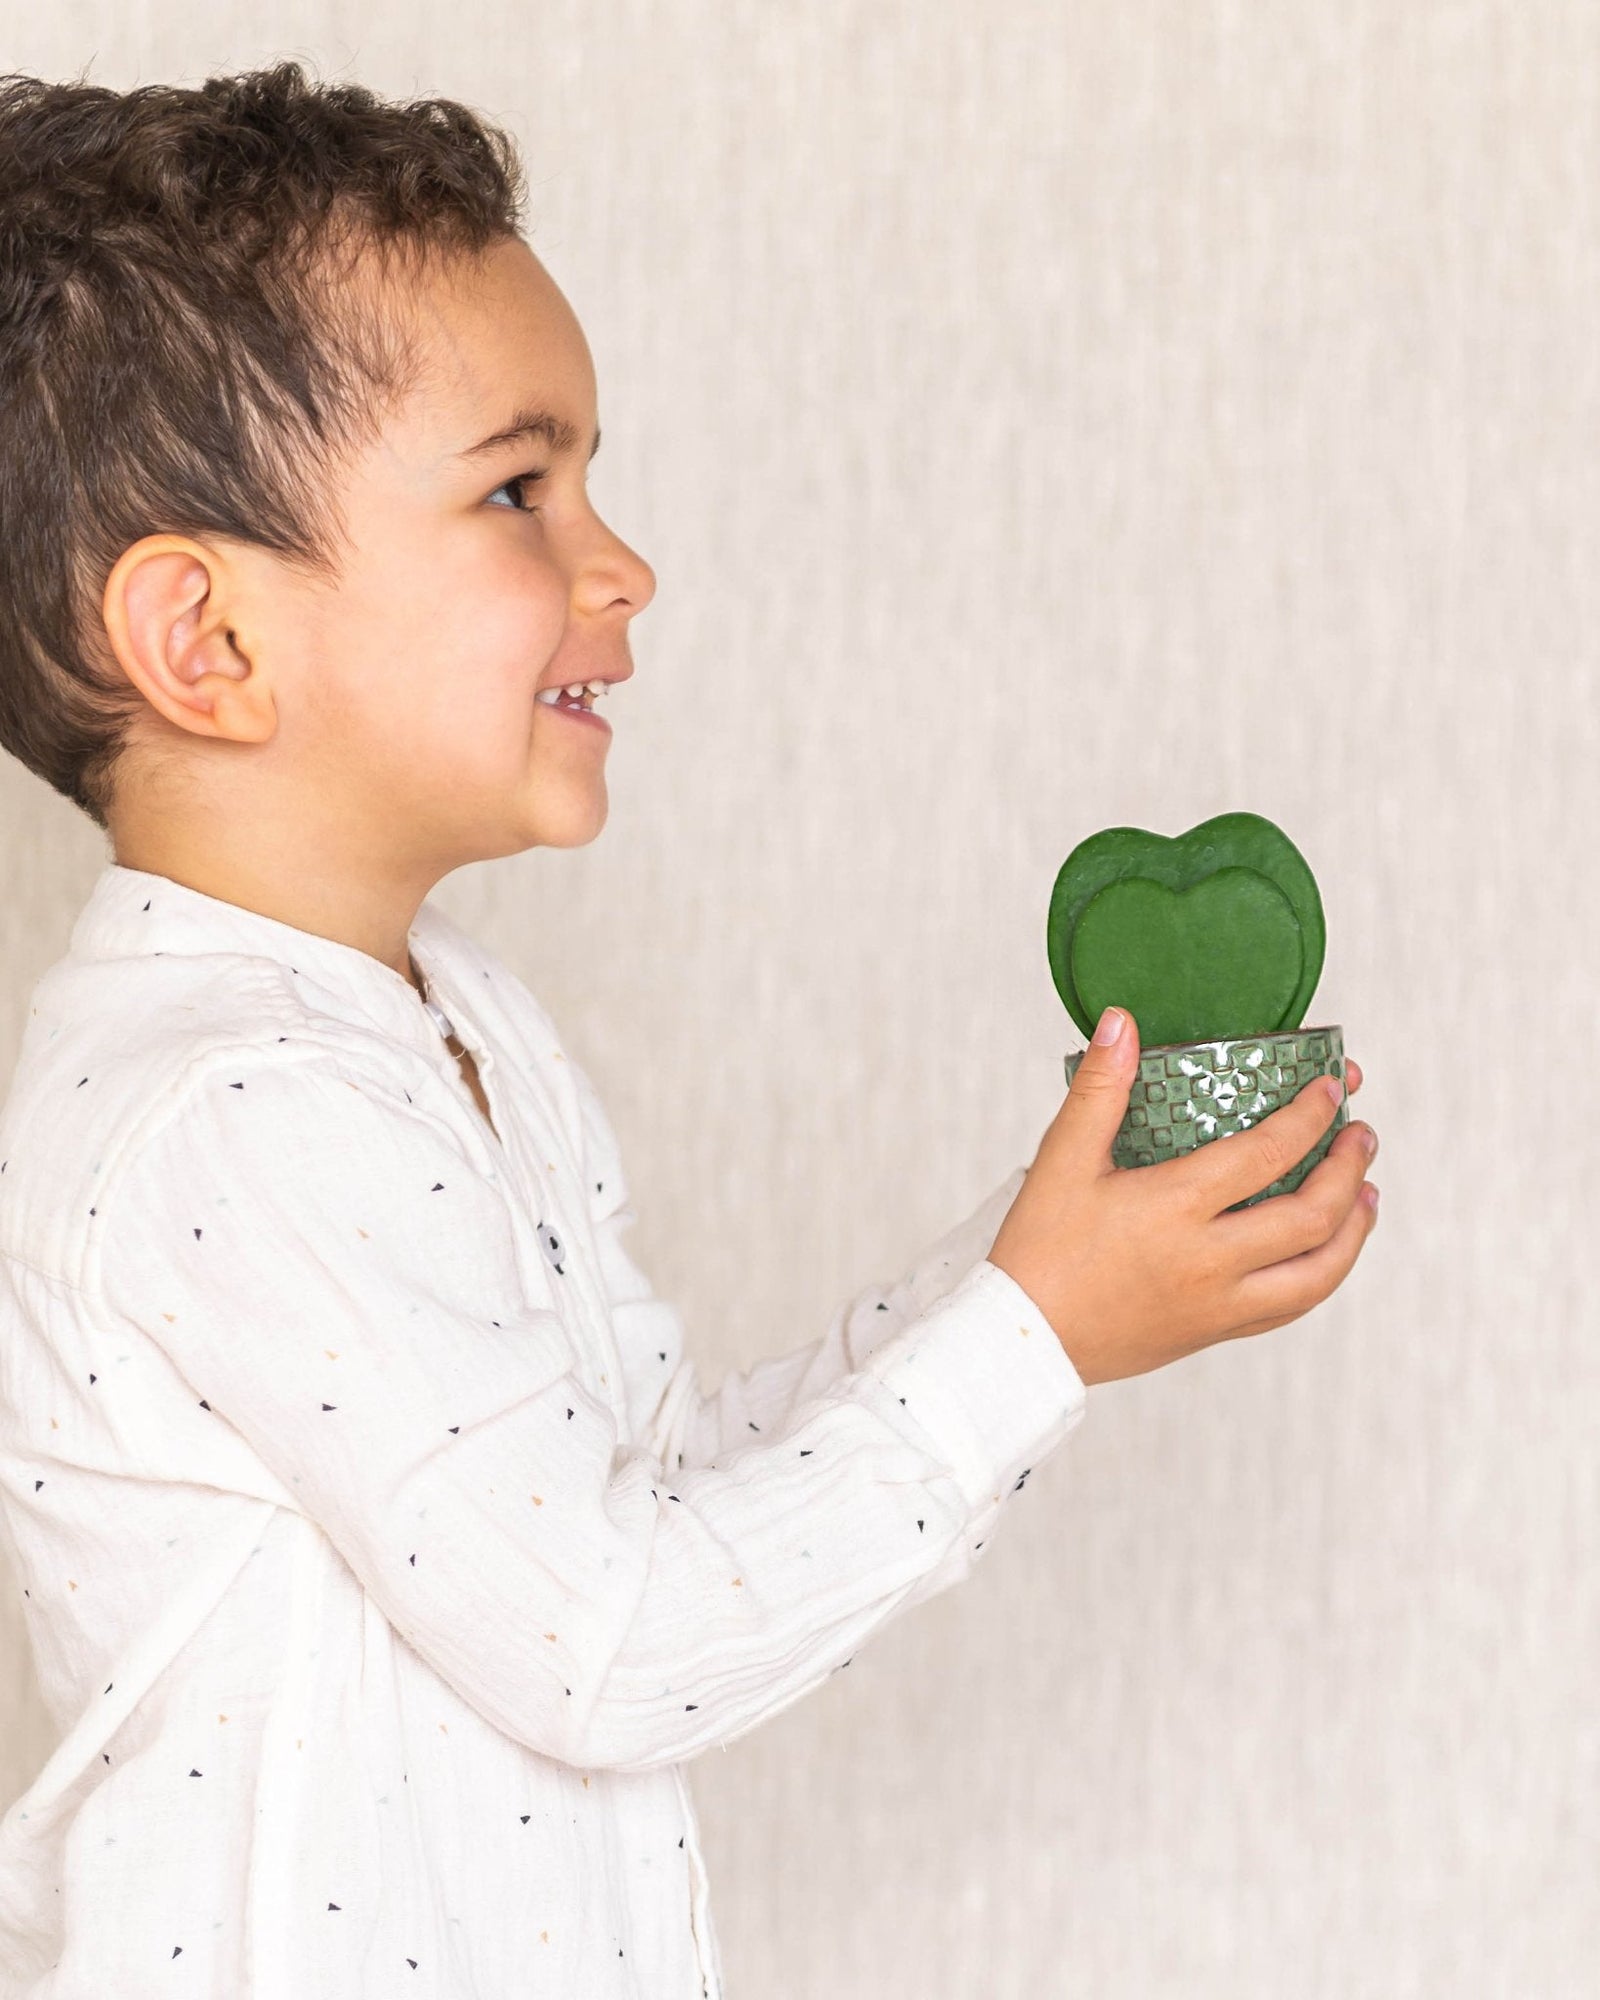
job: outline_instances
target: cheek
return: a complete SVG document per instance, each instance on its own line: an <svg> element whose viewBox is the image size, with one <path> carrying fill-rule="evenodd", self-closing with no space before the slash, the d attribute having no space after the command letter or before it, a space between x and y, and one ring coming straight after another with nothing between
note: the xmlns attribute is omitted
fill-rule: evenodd
<svg viewBox="0 0 1600 2000"><path fill-rule="evenodd" d="M435 674L413 689L402 733L416 755L427 762L447 763L462 774L473 769L487 776L501 769L518 769L526 759L538 673L537 666L480 656L472 662L459 662L449 671Z"/></svg>
<svg viewBox="0 0 1600 2000"><path fill-rule="evenodd" d="M448 605L429 618L435 641L432 651L447 705L453 700L469 703L477 712L505 718L514 713L525 713L567 630L568 596L565 583L551 565L528 554L502 551L497 561L476 563L469 579L454 579Z"/></svg>
<svg viewBox="0 0 1600 2000"><path fill-rule="evenodd" d="M482 534L413 542L408 560L391 559L380 578L366 575L363 588L346 594L319 650L323 659L310 694L324 744L360 742L386 770L472 765L487 773L525 760L534 725L535 693L567 630L568 598L565 582L529 545L519 546L509 523L485 524Z"/></svg>
<svg viewBox="0 0 1600 2000"><path fill-rule="evenodd" d="M470 660L458 659L452 671L435 675L429 687L416 689L409 736L417 756L435 769L450 767L464 783L495 789L522 783L535 750L549 752L551 729L548 719L537 717L536 693L557 641L535 646L525 627L506 637L498 650L486 645Z"/></svg>

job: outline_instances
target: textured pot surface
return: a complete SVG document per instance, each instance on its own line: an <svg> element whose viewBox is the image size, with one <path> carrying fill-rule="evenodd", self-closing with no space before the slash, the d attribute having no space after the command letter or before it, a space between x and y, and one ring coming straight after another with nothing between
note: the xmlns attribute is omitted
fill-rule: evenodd
<svg viewBox="0 0 1600 2000"><path fill-rule="evenodd" d="M1305 1084L1322 1075L1345 1076L1342 1026L1333 1025L1183 1044L1156 1044L1141 1048L1138 1073L1130 1089L1128 1111L1113 1140L1112 1160L1119 1169L1153 1165L1254 1125L1294 1098ZM1328 1151L1338 1131L1348 1122L1348 1094L1331 1125L1305 1157L1272 1184L1230 1207L1240 1209L1296 1189ZM1069 1089L1086 1049L1064 1058Z"/></svg>

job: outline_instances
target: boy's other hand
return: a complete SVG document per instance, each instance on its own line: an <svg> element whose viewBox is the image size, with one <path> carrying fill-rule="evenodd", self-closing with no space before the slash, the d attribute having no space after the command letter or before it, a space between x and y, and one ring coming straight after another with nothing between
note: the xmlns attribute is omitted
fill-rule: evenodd
<svg viewBox="0 0 1600 2000"><path fill-rule="evenodd" d="M1111 1141L1124 1115L1139 1056L1138 1024L1121 1008L1122 1034L1108 1046L1093 1040L995 1238L987 1261L1011 1276L1046 1317L1086 1386L1146 1373L1220 1341L1264 1332L1298 1318L1330 1295L1350 1271L1377 1217L1363 1177L1371 1158L1361 1143L1372 1127L1350 1124L1298 1189L1230 1214L1230 1205L1260 1191L1303 1158L1332 1123L1338 1109L1318 1077L1258 1124L1152 1166L1118 1170L1111 1161ZM1346 1062L1347 1092L1359 1090L1362 1071Z"/></svg>

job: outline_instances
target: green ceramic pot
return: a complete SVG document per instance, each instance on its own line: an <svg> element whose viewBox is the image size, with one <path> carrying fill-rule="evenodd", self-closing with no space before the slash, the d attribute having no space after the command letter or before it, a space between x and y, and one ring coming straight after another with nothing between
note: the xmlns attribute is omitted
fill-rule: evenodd
<svg viewBox="0 0 1600 2000"><path fill-rule="evenodd" d="M1153 1165L1254 1125L1294 1098L1305 1084L1326 1073L1345 1081L1342 1027L1333 1025L1206 1041L1142 1046L1138 1072L1130 1089L1128 1111L1113 1139L1112 1158L1118 1168ZM1338 1131L1348 1123L1348 1092L1331 1125L1302 1160L1267 1187L1230 1207L1230 1212L1296 1189L1330 1148ZM1065 1071L1069 1088L1087 1049L1066 1056Z"/></svg>

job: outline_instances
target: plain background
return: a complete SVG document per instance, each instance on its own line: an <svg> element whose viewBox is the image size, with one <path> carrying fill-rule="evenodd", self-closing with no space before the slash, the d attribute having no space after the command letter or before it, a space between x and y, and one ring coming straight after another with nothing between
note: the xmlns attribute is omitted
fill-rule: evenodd
<svg viewBox="0 0 1600 2000"><path fill-rule="evenodd" d="M1590 1994L1600 1950L1600 1502L1594 1262L1600 571L1600 8L1583 0L1185 0L625 4L68 4L6 3L5 65L124 88L297 57L388 95L456 95L513 130L529 166L528 239L574 304L595 355L605 446L590 475L597 506L657 570L658 597L632 629L637 676L611 700L610 819L596 843L466 870L435 892L539 993L612 1109L636 1196L635 1256L685 1315L703 1381L815 1338L847 1294L892 1275L1036 1149L1080 1040L1050 984L1043 928L1054 872L1080 838L1114 823L1174 834L1222 810L1260 811L1291 833L1322 885L1329 948L1308 1023L1338 1022L1368 1081L1354 1108L1380 1130L1381 1223L1345 1287L1296 1324L1091 1393L1084 1425L1033 1476L971 1583L911 1612L793 1711L694 1767L732 2000L1557 2000ZM29 1000L108 854L93 825L8 759L0 773L0 1058L13 1058ZM49 1750L7 1575L0 1578L1 1792L14 1797Z"/></svg>

